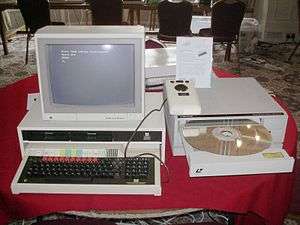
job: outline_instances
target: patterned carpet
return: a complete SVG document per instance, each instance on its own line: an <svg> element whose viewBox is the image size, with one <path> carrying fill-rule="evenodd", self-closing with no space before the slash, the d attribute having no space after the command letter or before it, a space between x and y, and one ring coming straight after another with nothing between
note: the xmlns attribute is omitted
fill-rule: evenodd
<svg viewBox="0 0 300 225"><path fill-rule="evenodd" d="M232 55L232 62L223 62L224 54L224 47L220 45L215 47L214 54L214 66L239 75L243 77L255 77L261 84L264 87L284 100L297 122L299 131L300 125L300 48L292 59L291 63L287 63L286 60L295 45L291 43L289 44L274 45L266 44L260 44L256 49L254 54L246 54L244 53L240 55L240 63L236 62L238 61L235 54ZM29 61L28 65L24 65L25 49L25 44L26 40L24 36L19 35L11 39L8 46L10 53L9 55L3 56L2 44L0 48L0 87L3 87L14 82L30 75L36 72L34 49L34 44L32 40L30 46ZM286 219L284 224L289 225L295 225L300 224L300 220L299 216L292 215ZM300 157L300 151L298 151L298 157ZM299 146L299 140L298 143L298 150Z"/></svg>

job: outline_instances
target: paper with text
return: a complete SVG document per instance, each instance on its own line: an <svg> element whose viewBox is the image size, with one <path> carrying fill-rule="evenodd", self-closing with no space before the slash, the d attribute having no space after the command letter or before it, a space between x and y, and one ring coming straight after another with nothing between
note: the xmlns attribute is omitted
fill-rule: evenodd
<svg viewBox="0 0 300 225"><path fill-rule="evenodd" d="M211 86L212 62L213 59L212 56L213 37L177 37L176 46L176 79L181 79L190 80L194 82L196 88L210 88Z"/></svg>

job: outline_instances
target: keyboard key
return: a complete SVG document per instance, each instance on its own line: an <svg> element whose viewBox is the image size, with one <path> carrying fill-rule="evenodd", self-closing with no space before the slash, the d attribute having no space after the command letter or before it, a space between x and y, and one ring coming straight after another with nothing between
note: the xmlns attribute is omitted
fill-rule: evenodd
<svg viewBox="0 0 300 225"><path fill-rule="evenodd" d="M154 184L154 158L145 157L125 158L107 158L85 157L52 157L46 156L42 157L34 156L30 156L28 159L20 177L19 182L24 183L30 183L73 184L126 184L134 182L134 180L138 180L146 184Z"/></svg>

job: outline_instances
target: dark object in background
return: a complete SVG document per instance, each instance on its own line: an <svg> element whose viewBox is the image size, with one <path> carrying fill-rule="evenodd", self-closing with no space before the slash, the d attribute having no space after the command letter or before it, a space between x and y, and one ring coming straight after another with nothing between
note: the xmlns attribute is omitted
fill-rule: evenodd
<svg viewBox="0 0 300 225"><path fill-rule="evenodd" d="M95 25L121 25L122 23L123 9L122 3L123 5L122 0L86 0L89 4L92 15L92 24Z"/></svg>
<svg viewBox="0 0 300 225"><path fill-rule="evenodd" d="M239 51L238 47L239 43L239 34L241 25L245 12L246 8L246 4L239 0L221 0L217 2L212 6L211 17L211 28L200 29L199 36L213 37L214 42L219 42L226 43L227 45L225 56L225 61L230 61L231 48L232 44L236 44L238 53Z"/></svg>
<svg viewBox="0 0 300 225"><path fill-rule="evenodd" d="M158 11L159 27L158 39L166 41L176 41L176 36L192 36L190 28L192 16L192 12L193 8L192 3L184 0L184 1L178 3L167 1L169 0L164 0L158 4Z"/></svg>
<svg viewBox="0 0 300 225"><path fill-rule="evenodd" d="M296 45L295 47L289 56L287 60L288 63L292 58L296 52L300 45L300 40ZM298 31L300 34L300 0L298 0L297 5L298 3Z"/></svg>
<svg viewBox="0 0 300 225"><path fill-rule="evenodd" d="M199 4L208 5L212 4L211 3L211 0L199 0Z"/></svg>
<svg viewBox="0 0 300 225"><path fill-rule="evenodd" d="M38 29L48 25L64 25L64 23L62 22L51 22L50 17L50 11L49 2L46 0L17 0L17 5L20 10L25 23L26 30L27 36L26 50L25 63L26 65L28 62L28 52L29 42L31 38Z"/></svg>

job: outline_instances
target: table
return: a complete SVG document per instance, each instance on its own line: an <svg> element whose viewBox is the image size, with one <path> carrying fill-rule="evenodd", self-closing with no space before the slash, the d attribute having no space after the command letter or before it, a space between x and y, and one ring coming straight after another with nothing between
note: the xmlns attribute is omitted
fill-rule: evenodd
<svg viewBox="0 0 300 225"><path fill-rule="evenodd" d="M8 218L13 219L28 218L53 212L59 212L73 210L82 211L95 210L134 210L157 209L202 208L238 213L237 224L253 225L264 219L267 225L281 225L288 208L291 197L294 178L295 173L285 174L252 175L244 176L210 177L206 178L189 178L188 173L188 167L185 157L172 157L169 143L167 140L166 153L166 161L170 171L169 183L162 183L162 197L153 196L103 195L65 195L29 194L11 195L10 184L21 160L16 128L25 113L27 94L38 92L37 76L32 76L0 90L1 107L0 114L0 147L1 151L0 158L0 218ZM289 116L284 147L290 155L295 157L297 134L295 121L288 111ZM215 73L221 77L230 77L234 76L214 68ZM162 167L162 177L167 176ZM281 101L275 98L284 107Z"/></svg>
<svg viewBox="0 0 300 225"><path fill-rule="evenodd" d="M123 8L125 9L129 9L129 16L130 24L133 25L134 23L134 13L136 10L137 14L138 24L140 24L140 20L139 15L140 10L153 10L157 8L157 6L149 5L141 1L123 1ZM6 56L9 52L7 47L5 34L4 27L4 21L2 13L4 10L11 9L18 9L18 7L15 1L7 1L1 2L0 0L0 32L4 53ZM78 2L72 2L54 1L50 2L50 8L53 9L88 9L89 7L90 6L86 3ZM197 3L193 4L193 13L197 13L210 10L209 6L199 4Z"/></svg>

